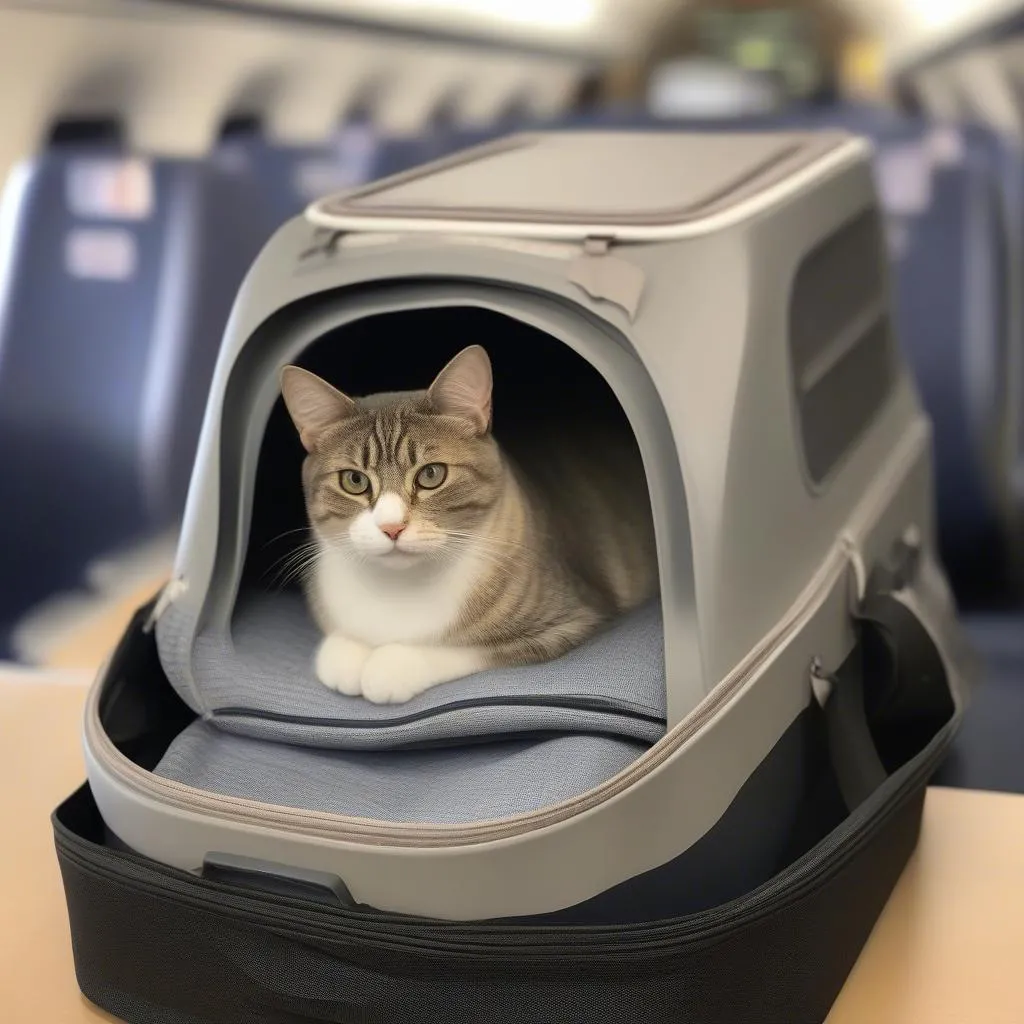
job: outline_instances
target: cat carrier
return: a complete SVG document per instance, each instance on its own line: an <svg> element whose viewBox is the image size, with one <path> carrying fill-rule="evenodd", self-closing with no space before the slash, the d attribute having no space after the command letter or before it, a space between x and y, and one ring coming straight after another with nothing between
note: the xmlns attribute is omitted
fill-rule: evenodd
<svg viewBox="0 0 1024 1024"><path fill-rule="evenodd" d="M89 697L83 728L89 783L54 813L80 984L88 997L127 1020L240 1021L810 1021L823 1020L915 843L925 786L961 715L970 668L934 545L930 429L892 337L881 226L866 143L838 133L716 135L579 133L513 136L316 204L279 231L250 272L234 308L213 382L173 580L132 622ZM280 399L280 369L295 362L355 396L425 387L452 355L472 342L486 346L494 368L494 433L509 447L526 429L561 430L571 421L626 425L641 454L657 541L660 595L553 662L459 678L398 704L375 704L322 687L311 667L319 634L291 577L308 549L299 472L304 453Z"/></svg>

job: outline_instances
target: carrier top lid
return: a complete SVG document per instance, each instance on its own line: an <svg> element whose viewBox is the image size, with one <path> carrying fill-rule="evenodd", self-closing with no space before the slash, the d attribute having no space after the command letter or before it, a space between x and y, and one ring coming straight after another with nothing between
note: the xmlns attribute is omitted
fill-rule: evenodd
<svg viewBox="0 0 1024 1024"><path fill-rule="evenodd" d="M493 234L571 240L596 236L631 241L654 241L704 233L745 218L779 201L837 167L864 158L868 144L840 132L815 132L718 134L673 132L593 132L571 131L513 135L312 204L306 217L319 226L341 231L404 231Z"/></svg>

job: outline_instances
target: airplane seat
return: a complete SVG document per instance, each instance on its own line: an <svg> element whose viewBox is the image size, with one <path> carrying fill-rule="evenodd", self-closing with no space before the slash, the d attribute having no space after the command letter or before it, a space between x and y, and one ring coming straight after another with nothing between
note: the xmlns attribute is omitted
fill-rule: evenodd
<svg viewBox="0 0 1024 1024"><path fill-rule="evenodd" d="M916 216L905 235L905 249L894 249L896 293L901 332L925 405L932 417L935 434L939 541L943 556L964 606L977 606L1000 600L1014 587L1009 554L1013 540L1001 509L1002 495L1010 487L1009 468L999 455L1005 420L1004 388L1008 346L1013 344L1008 292L1012 284L1007 259L1005 208L990 160L982 150L967 143L954 163L934 165L926 154L918 156L931 178L928 208ZM880 176L906 173L907 168L885 168L886 151L880 153Z"/></svg>
<svg viewBox="0 0 1024 1024"><path fill-rule="evenodd" d="M128 152L118 141L62 131L10 184L20 196L14 233L0 242L8 249L9 272L0 297L0 467L5 500L0 511L0 646L8 645L18 617L37 603L80 585L85 568L96 558L172 527L183 509L210 378L235 293L251 261L276 226L255 182L214 160L151 159Z"/></svg>
<svg viewBox="0 0 1024 1024"><path fill-rule="evenodd" d="M168 196L175 190L174 170L130 157L111 138L69 140L59 133L47 150L13 174L6 184L19 202L13 236L2 239L9 271L0 296L0 471L5 499L0 510L0 624L9 622L25 607L72 582L87 556L140 532L146 519L145 498L138 485L138 433L142 410L143 382L151 371L149 337L152 312L161 301L167 241L164 225Z"/></svg>
<svg viewBox="0 0 1024 1024"><path fill-rule="evenodd" d="M342 123L331 143L331 150L335 172L339 175L342 187L359 185L369 180L381 143L381 134L368 116L354 116ZM303 195L307 197L313 190L313 182L303 185ZM325 193L323 189L316 186L316 198L322 198Z"/></svg>
<svg viewBox="0 0 1024 1024"><path fill-rule="evenodd" d="M371 180L390 176L448 154L454 148L462 148L461 143L449 132L430 131L422 135L403 136L385 136L381 141L375 157L372 161L369 169Z"/></svg>
<svg viewBox="0 0 1024 1024"><path fill-rule="evenodd" d="M377 156L379 137L372 125L361 121L341 124L335 136L320 144L300 145L283 145L269 140L258 124L227 130L214 155L214 163L227 175L235 175L259 196L260 219L264 222L262 243L285 221L299 214L309 203L330 193L361 184L370 179Z"/></svg>

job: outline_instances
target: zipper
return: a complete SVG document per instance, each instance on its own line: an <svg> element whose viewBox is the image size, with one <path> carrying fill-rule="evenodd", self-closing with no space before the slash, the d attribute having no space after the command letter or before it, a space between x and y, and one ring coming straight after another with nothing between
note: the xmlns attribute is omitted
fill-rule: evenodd
<svg viewBox="0 0 1024 1024"><path fill-rule="evenodd" d="M779 648L800 631L817 612L844 575L853 571L860 589L865 568L854 535L873 525L898 481L903 480L931 434L922 420L894 451L885 470L874 479L849 520L861 528L844 531L831 548L812 579L777 624L707 695L692 713L626 768L587 792L557 804L502 819L448 825L395 823L288 807L211 793L154 775L122 755L101 727L98 708L101 685L93 686L86 706L85 727L87 741L105 767L130 789L189 813L201 812L215 818L247 826L281 829L324 840L393 847L434 848L474 845L508 839L560 823L592 809L622 793L654 771L711 722L742 692Z"/></svg>
<svg viewBox="0 0 1024 1024"><path fill-rule="evenodd" d="M336 940L340 935L391 950L498 962L510 960L629 961L635 957L676 952L681 944L696 945L748 926L802 900L844 868L890 823L910 795L922 788L946 752L960 717L957 712L916 761L898 771L811 851L754 892L728 904L693 914L646 924L614 925L529 925L427 921L368 910L333 907L295 897L243 890L197 877L130 853L113 853L88 842L55 819L58 846L63 857L94 878L199 909L210 908L252 924L285 931L294 938Z"/></svg>
<svg viewBox="0 0 1024 1024"><path fill-rule="evenodd" d="M382 719L347 719L283 714L266 710L232 706L215 709L207 715L207 719L226 718L249 718L294 725L303 725L321 728L339 728L359 730L387 729L411 724L457 711L481 708L507 708L536 707L599 713L613 717L621 717L664 726L665 716L637 705L596 695L577 695L561 697L538 695L522 695L503 699L483 697L458 700L401 717Z"/></svg>

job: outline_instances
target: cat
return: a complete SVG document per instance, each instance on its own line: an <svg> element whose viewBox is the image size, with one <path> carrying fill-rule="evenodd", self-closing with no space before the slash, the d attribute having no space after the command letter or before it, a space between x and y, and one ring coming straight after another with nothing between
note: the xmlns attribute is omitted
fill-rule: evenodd
<svg viewBox="0 0 1024 1024"><path fill-rule="evenodd" d="M656 594L658 573L646 477L632 430L578 424L520 441L518 460L498 444L492 432L492 368L486 350L474 344L449 361L426 391L380 394L354 400L303 368L286 365L281 374L282 396L306 453L301 479L316 552L305 586L310 609L324 636L315 656L315 674L326 687L376 703L402 703L433 686L492 667L525 665L555 658L587 639L615 616L642 604Z"/></svg>

